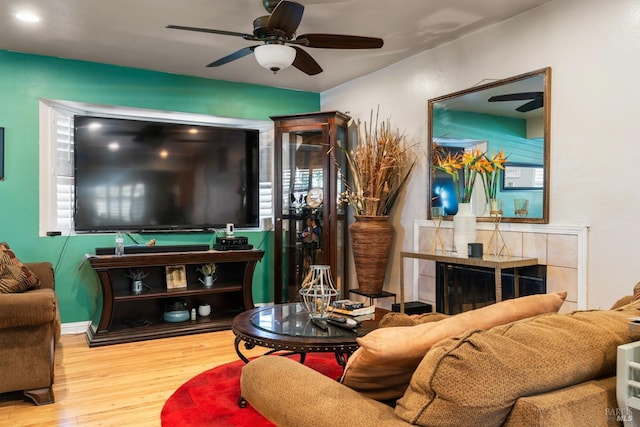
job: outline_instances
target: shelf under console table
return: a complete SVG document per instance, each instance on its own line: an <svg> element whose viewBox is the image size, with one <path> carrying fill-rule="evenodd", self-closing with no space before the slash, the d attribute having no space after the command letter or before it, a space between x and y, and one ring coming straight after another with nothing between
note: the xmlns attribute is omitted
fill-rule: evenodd
<svg viewBox="0 0 640 427"><path fill-rule="evenodd" d="M252 284L256 263L262 259L264 252L260 250L241 250L219 251L205 251L174 252L89 256L89 262L98 275L102 293L102 301L87 332L87 339L90 347L230 329L234 316L253 307ZM175 323L163 321L165 306L175 299L185 300L188 311L202 304L211 305L211 314L207 316L197 316L196 320ZM186 287L167 289L166 266L179 266L186 274ZM197 270L206 263L215 263L217 267L216 274L217 278L212 287L205 287L199 280L203 275ZM130 271L140 269L147 275L144 279L144 291L137 293L133 292Z"/></svg>
<svg viewBox="0 0 640 427"><path fill-rule="evenodd" d="M422 252L402 251L400 254L401 258L400 267L400 311L404 313L404 259L408 258L435 261L440 263L453 264L494 269L495 302L503 301L502 276L502 271L506 269L514 269L514 283L518 283L518 268L538 265L538 258L531 258L514 256L486 254L481 257L471 257L459 255L452 252L436 253ZM514 289L514 297L519 297L517 285ZM447 298L448 292L444 292L445 301L443 306L447 306ZM445 277L443 282L446 284L450 281ZM447 274L446 268L443 274Z"/></svg>

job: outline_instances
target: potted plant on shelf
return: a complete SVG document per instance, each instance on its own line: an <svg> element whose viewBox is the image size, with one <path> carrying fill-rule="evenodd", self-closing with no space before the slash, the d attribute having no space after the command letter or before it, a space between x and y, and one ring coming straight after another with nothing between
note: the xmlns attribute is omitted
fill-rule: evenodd
<svg viewBox="0 0 640 427"><path fill-rule="evenodd" d="M142 281L150 274L141 269L131 269L123 276L130 278L132 281L132 292L135 294L139 294L143 292L145 287L148 289L152 289Z"/></svg>
<svg viewBox="0 0 640 427"><path fill-rule="evenodd" d="M359 288L362 292L373 295L381 295L386 273L388 260L394 233L393 226L388 222L389 215L416 162L416 156L404 133L393 127L389 119L379 123L377 113L374 124L372 110L370 122L363 125L358 121L357 126L357 144L353 151L344 150L351 178L346 184L346 191L341 195L343 200L352 207L355 220L349 227L357 279Z"/></svg>
<svg viewBox="0 0 640 427"><path fill-rule="evenodd" d="M208 263L202 265L196 270L204 275L204 280L200 279L199 280L204 286L208 288L213 286L216 279L216 272L217 268L215 263Z"/></svg>

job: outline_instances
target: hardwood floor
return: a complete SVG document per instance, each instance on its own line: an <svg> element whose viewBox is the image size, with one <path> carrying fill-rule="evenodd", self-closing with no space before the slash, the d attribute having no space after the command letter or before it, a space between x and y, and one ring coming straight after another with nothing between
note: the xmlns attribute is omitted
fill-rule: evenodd
<svg viewBox="0 0 640 427"><path fill-rule="evenodd" d="M88 347L84 334L63 336L56 350L56 361L54 391L56 403L39 407L23 401L21 393L0 394L0 426L118 426L123 427L160 426L160 413L165 402L178 387L197 374L221 364L238 360L233 346L234 334L230 331L217 332L92 348ZM257 348L250 351L242 352L248 355L261 355L266 349Z"/></svg>

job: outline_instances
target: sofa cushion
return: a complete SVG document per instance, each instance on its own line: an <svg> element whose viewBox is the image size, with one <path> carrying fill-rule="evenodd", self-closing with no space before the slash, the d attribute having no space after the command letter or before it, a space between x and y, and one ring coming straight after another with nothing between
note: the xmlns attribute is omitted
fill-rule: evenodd
<svg viewBox="0 0 640 427"><path fill-rule="evenodd" d="M0 330L7 328L24 327L37 326L50 323L54 324L59 323L59 315L57 307L57 298L53 289L46 289L33 290L25 293L7 294L0 294Z"/></svg>
<svg viewBox="0 0 640 427"><path fill-rule="evenodd" d="M616 398L616 376L609 377L583 382L576 385L541 394L519 398L516 402L503 427L547 426L599 426L620 427L617 411L618 405Z"/></svg>
<svg viewBox="0 0 640 427"><path fill-rule="evenodd" d="M10 293L23 292L32 289L40 288L40 282L36 275L16 257L14 253L9 247L7 243L3 242L0 245L0 293Z"/></svg>
<svg viewBox="0 0 640 427"><path fill-rule="evenodd" d="M557 312L566 298L566 292L549 294L533 295L504 301L474 310L462 313L433 322L428 322L412 326L379 328L356 340L360 346L349 359L342 379L342 383L372 398L379 400L397 399L403 395L416 368L429 349L439 341L474 329L487 329L521 319L541 314Z"/></svg>
<svg viewBox="0 0 640 427"><path fill-rule="evenodd" d="M378 324L378 328L402 326L414 326L419 324L438 321L450 317L450 315L439 313L430 313L409 315L404 313L392 312L385 314Z"/></svg>
<svg viewBox="0 0 640 427"><path fill-rule="evenodd" d="M629 331L629 317L640 315L640 302L616 310L604 311L582 311L565 314L548 314L496 327L486 331L476 330L438 343L426 355L413 375L408 389L395 408L396 414L408 422L420 425L439 426L451 425L451 417L454 413L457 425L502 425L517 399L558 389L615 373L617 346L640 339L640 333Z"/></svg>

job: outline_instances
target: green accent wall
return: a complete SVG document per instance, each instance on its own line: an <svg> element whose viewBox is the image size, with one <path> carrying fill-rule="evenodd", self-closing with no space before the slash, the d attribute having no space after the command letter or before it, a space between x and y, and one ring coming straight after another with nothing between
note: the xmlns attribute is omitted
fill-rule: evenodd
<svg viewBox="0 0 640 427"><path fill-rule="evenodd" d="M63 323L90 320L101 302L101 298L97 276L88 264L81 265L84 253L93 254L96 247L113 246L113 234L48 237L39 237L39 116L38 103L41 98L202 114L268 121L270 116L320 111L320 95L316 93L163 73L145 70L4 51L0 51L0 127L5 127L5 179L0 182L0 241L6 241L22 261L51 261L56 271L56 289ZM254 301L258 303L272 301L272 241L270 233L259 231L243 233L255 247L265 250L265 257L257 266L254 278ZM133 235L137 240L146 241L155 237L161 244L182 243L209 243L214 236L210 233L158 234ZM125 239L126 244L134 243Z"/></svg>
<svg viewBox="0 0 640 427"><path fill-rule="evenodd" d="M543 164L544 143L543 138L527 138L527 125L526 120L522 119L476 113L442 109L433 109L433 135L436 141L438 137L481 140L488 142L489 153L504 150L509 156L509 160L513 162L521 162Z"/></svg>

